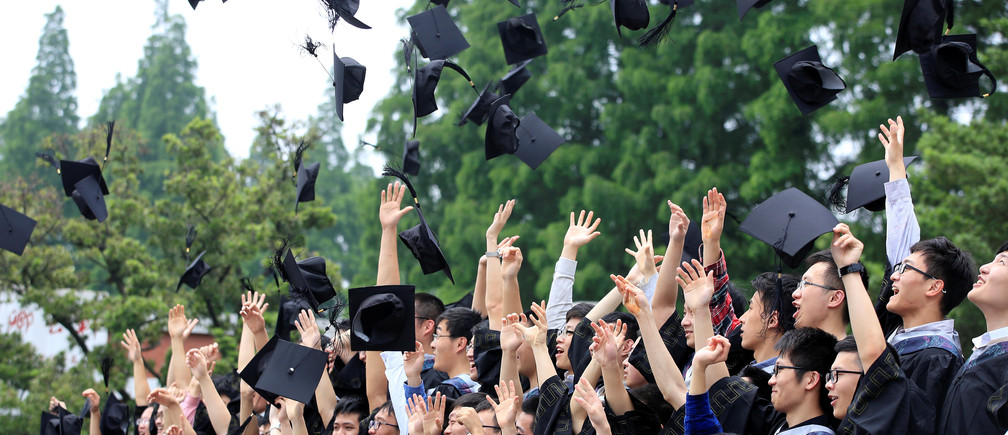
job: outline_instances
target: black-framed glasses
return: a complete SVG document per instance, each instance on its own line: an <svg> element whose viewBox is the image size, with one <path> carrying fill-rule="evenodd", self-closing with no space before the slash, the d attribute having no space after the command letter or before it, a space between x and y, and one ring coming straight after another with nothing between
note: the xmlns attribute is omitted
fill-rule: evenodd
<svg viewBox="0 0 1008 435"><path fill-rule="evenodd" d="M383 422L376 419L372 419L369 423L369 429L380 430L381 426L387 426L398 429L400 427L395 424Z"/></svg>
<svg viewBox="0 0 1008 435"><path fill-rule="evenodd" d="M782 365L776 364L773 369L772 374L777 377L782 369L792 369L800 371L810 371L812 370L807 368L796 366L792 366Z"/></svg>
<svg viewBox="0 0 1008 435"><path fill-rule="evenodd" d="M893 267L893 271L901 276L907 268L908 269L915 271L921 274L930 279L938 280L940 279L920 269L903 262L897 264Z"/></svg>
<svg viewBox="0 0 1008 435"><path fill-rule="evenodd" d="M852 374L863 375L864 373L860 371L856 371L836 369L832 369L827 373L826 380L827 383L833 383L835 384L838 380L840 374Z"/></svg>
<svg viewBox="0 0 1008 435"><path fill-rule="evenodd" d="M797 289L798 291L802 291L807 286L812 286L832 291L841 290L841 289L830 287L823 285L814 283L804 280L803 280L798 284Z"/></svg>
<svg viewBox="0 0 1008 435"><path fill-rule="evenodd" d="M432 335L432 339L434 340L438 340L440 338L448 338L452 339L457 338L462 338L457 336L453 336L449 334L438 334L436 333Z"/></svg>

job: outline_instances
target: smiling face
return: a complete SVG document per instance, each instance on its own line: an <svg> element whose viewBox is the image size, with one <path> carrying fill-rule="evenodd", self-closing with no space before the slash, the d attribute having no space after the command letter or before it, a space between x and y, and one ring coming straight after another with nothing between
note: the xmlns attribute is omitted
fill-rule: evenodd
<svg viewBox="0 0 1008 435"><path fill-rule="evenodd" d="M803 372L795 369L787 368L781 368L777 374L771 376L768 383L771 387L771 402L777 411L785 414L794 410L806 399L804 392L811 376L811 372ZM778 367L789 366L794 366L788 357L780 355L776 363Z"/></svg>
<svg viewBox="0 0 1008 435"><path fill-rule="evenodd" d="M451 370L455 360L466 352L463 342L465 338L456 338L452 337L447 326L447 320L443 320L436 326L436 333L439 337L432 341L435 359L434 364L434 369L447 372Z"/></svg>
<svg viewBox="0 0 1008 435"><path fill-rule="evenodd" d="M1008 252L1003 252L996 255L992 262L982 265L976 282L967 296L988 318L993 314L1000 314L1008 311Z"/></svg>
<svg viewBox="0 0 1008 435"><path fill-rule="evenodd" d="M902 316L915 312L929 303L929 299L925 294L936 281L915 270L907 268L901 273L893 272L891 276L893 293L886 306L887 310L895 314ZM908 265L928 272L923 253L919 251L911 254L902 262Z"/></svg>
<svg viewBox="0 0 1008 435"><path fill-rule="evenodd" d="M856 390L860 375L852 373L838 373L836 381L825 383L834 417L841 420L845 417ZM839 352L830 370L861 371L858 354L855 352Z"/></svg>
<svg viewBox="0 0 1008 435"><path fill-rule="evenodd" d="M684 307L684 313L683 317L681 321L681 325L684 329L684 333L688 347L695 349L694 326L694 316L693 311L689 309Z"/></svg>
<svg viewBox="0 0 1008 435"><path fill-rule="evenodd" d="M556 367L562 370L572 370L572 366L568 356L568 352L571 340L573 336L575 329L582 319L580 318L572 318L566 322L563 332L562 330L557 337L556 352Z"/></svg>
<svg viewBox="0 0 1008 435"><path fill-rule="evenodd" d="M829 314L829 307L831 300L839 290L831 290L811 284L826 286L824 277L826 273L831 272L828 263L820 262L811 266L801 278L805 285L799 285L792 294L794 300L793 304L796 309L794 316L796 328L803 327L817 327Z"/></svg>

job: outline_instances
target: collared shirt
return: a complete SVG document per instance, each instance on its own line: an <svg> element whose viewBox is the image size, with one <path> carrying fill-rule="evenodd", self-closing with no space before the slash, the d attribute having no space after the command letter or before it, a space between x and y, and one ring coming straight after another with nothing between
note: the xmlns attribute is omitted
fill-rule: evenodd
<svg viewBox="0 0 1008 435"><path fill-rule="evenodd" d="M779 357L773 357L769 359L762 362L754 362L750 365L757 369L759 369L769 374L772 374L775 365Z"/></svg>
<svg viewBox="0 0 1008 435"><path fill-rule="evenodd" d="M974 346L974 354L991 344L1008 340L1008 327L1003 327L993 331L987 332L978 337L972 339Z"/></svg>
<svg viewBox="0 0 1008 435"><path fill-rule="evenodd" d="M944 320L933 322L907 329L900 328L893 332L887 340L890 345L896 346L900 342L912 338L924 336L942 336L952 342L961 353L961 347L958 333L954 328L954 320L950 319L944 319Z"/></svg>

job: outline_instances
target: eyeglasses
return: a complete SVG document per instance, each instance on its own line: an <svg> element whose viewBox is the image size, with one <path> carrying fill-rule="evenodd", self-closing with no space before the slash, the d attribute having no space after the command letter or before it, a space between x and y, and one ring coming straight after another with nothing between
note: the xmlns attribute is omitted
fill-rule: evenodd
<svg viewBox="0 0 1008 435"><path fill-rule="evenodd" d="M897 264L893 267L893 271L901 276L907 268L908 269L915 271L923 275L928 278L938 280L940 279L920 269L903 262Z"/></svg>
<svg viewBox="0 0 1008 435"><path fill-rule="evenodd" d="M802 371L810 371L811 369L795 366L779 365L775 365L772 373L774 376L778 376L781 369L792 369Z"/></svg>
<svg viewBox="0 0 1008 435"><path fill-rule="evenodd" d="M821 288L827 290L833 290L831 291L841 290L841 289L829 287L822 285L803 280L799 284L797 287L797 291L802 291L807 286L812 286Z"/></svg>
<svg viewBox="0 0 1008 435"><path fill-rule="evenodd" d="M144 426L148 426L150 423L150 419L146 419L142 418L141 419L137 419L137 425L141 427Z"/></svg>
<svg viewBox="0 0 1008 435"><path fill-rule="evenodd" d="M399 426L391 423L387 423L376 419L372 419L369 423L369 429L379 430L383 425L398 429Z"/></svg>
<svg viewBox="0 0 1008 435"><path fill-rule="evenodd" d="M461 338L459 337L453 336L449 334L438 334L436 333L432 335L432 339L434 340L438 340L440 338Z"/></svg>
<svg viewBox="0 0 1008 435"><path fill-rule="evenodd" d="M838 380L840 374L854 374L863 375L864 373L860 371L853 371L847 370L833 369L827 373L826 380L827 383L833 383L835 384Z"/></svg>

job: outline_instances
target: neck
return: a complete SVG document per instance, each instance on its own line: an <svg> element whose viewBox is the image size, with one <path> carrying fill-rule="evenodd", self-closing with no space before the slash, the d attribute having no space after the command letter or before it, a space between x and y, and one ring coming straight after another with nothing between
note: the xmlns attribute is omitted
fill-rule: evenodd
<svg viewBox="0 0 1008 435"><path fill-rule="evenodd" d="M432 346L433 338L434 337L426 336L421 340L421 343L423 343L423 348L425 353L428 354L432 355L434 354L434 350Z"/></svg>
<svg viewBox="0 0 1008 435"><path fill-rule="evenodd" d="M837 311L825 319L816 327L817 327L835 336L839 340L841 340L847 336L847 324L842 319L841 312Z"/></svg>
<svg viewBox="0 0 1008 435"><path fill-rule="evenodd" d="M902 314L901 318L903 322L903 328L907 329L943 320L944 317L938 308L925 307L914 312Z"/></svg>
<svg viewBox="0 0 1008 435"><path fill-rule="evenodd" d="M1008 327L1008 310L1004 310L1006 311L990 312L982 311L985 317L987 327L986 331L991 332L1004 327Z"/></svg>
<svg viewBox="0 0 1008 435"><path fill-rule="evenodd" d="M462 353L460 359L457 354L456 357L446 372L449 377L455 377L464 374L469 374L469 365L468 358Z"/></svg>
<svg viewBox="0 0 1008 435"><path fill-rule="evenodd" d="M775 332L768 330L762 341L760 343L753 351L756 362L763 362L779 355L779 352L775 349L775 345L781 336L781 335Z"/></svg>
<svg viewBox="0 0 1008 435"><path fill-rule="evenodd" d="M793 427L810 419L823 415L823 413L819 406L818 393L813 394L808 394L806 398L796 409L786 413L786 420L789 427Z"/></svg>

